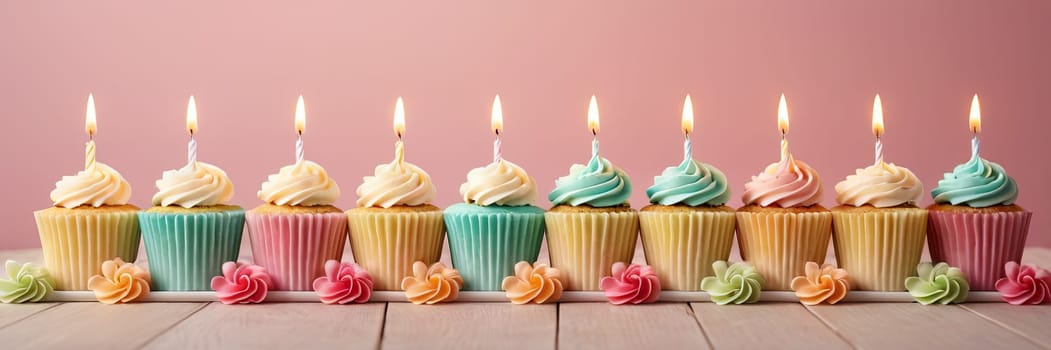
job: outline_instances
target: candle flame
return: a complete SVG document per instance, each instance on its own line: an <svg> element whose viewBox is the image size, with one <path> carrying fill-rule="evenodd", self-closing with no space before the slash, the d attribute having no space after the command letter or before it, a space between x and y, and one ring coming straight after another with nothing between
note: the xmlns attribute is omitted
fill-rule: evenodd
<svg viewBox="0 0 1051 350"><path fill-rule="evenodd" d="M492 106L491 119L491 127L494 132L498 135L500 134L503 128L503 123L502 104L499 95L496 95L493 102Z"/></svg>
<svg viewBox="0 0 1051 350"><path fill-rule="evenodd" d="M186 127L188 132L192 135L196 134L198 129L198 121L197 110L194 96L191 95L187 106L186 123Z"/></svg>
<svg viewBox="0 0 1051 350"><path fill-rule="evenodd" d="M302 134L305 130L306 121L305 120L305 105L304 100L302 95L299 95L296 105L295 116L295 128L297 133Z"/></svg>
<svg viewBox="0 0 1051 350"><path fill-rule="evenodd" d="M872 129L874 134L877 138L882 136L885 130L884 125L884 121L882 104L881 99L879 94L877 94L874 99L873 105L872 118Z"/></svg>
<svg viewBox="0 0 1051 350"><path fill-rule="evenodd" d="M690 95L687 94L684 101L682 112L682 119L681 123L684 133L688 134L692 132L694 127L694 113L692 100Z"/></svg>
<svg viewBox="0 0 1051 350"><path fill-rule="evenodd" d="M86 110L85 130L89 137L93 136L97 131L96 112L93 94L89 94Z"/></svg>
<svg viewBox="0 0 1051 350"><path fill-rule="evenodd" d="M595 136L600 131L599 113L596 96L592 95L589 103L588 114L587 113L588 127Z"/></svg>
<svg viewBox="0 0 1051 350"><path fill-rule="evenodd" d="M399 138L405 133L405 112L403 99L399 96L396 102L395 110L394 115L394 122L393 127L395 132Z"/></svg>
<svg viewBox="0 0 1051 350"><path fill-rule="evenodd" d="M787 134L789 127L789 119L786 100L784 94L781 94L778 106L778 128L782 134Z"/></svg>
<svg viewBox="0 0 1051 350"><path fill-rule="evenodd" d="M972 99L970 110L969 121L970 128L973 133L977 133L981 132L981 115L980 108L979 99L977 94L975 94Z"/></svg>

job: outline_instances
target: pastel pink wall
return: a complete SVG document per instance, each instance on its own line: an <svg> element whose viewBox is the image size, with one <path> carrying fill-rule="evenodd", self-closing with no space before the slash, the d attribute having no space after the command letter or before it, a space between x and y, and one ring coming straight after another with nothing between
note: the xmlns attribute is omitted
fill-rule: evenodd
<svg viewBox="0 0 1051 350"><path fill-rule="evenodd" d="M458 188L468 170L490 161L489 107L494 93L502 94L506 121L504 156L524 166L537 179L544 196L572 163L586 161L590 151L584 116L589 95L598 94L602 116L602 153L632 175L636 189L631 203L641 208L653 176L681 159L680 112L682 97L691 92L697 105L696 157L722 168L731 181L737 206L744 181L778 156L775 105L780 92L787 93L792 120L791 149L821 172L826 188L825 205L833 205L832 186L856 168L871 163L870 107L873 95L879 91L886 106L886 158L917 172L929 191L944 172L968 158L969 136L966 120L970 95L980 92L984 113L983 156L1002 164L1022 188L1019 203L1036 212L1029 244L1051 246L1051 181L1047 180L1051 101L1051 2L1043 1L592 1L432 1L306 2L277 6L242 1L71 1L60 5L37 1L7 1L0 5L0 111L4 115L0 149L4 161L1 248L38 246L31 211L49 206L48 194L57 179L82 167L84 102L89 91L95 93L99 117L98 158L120 170L134 187L133 203L147 206L161 172L185 163L184 113L188 94L196 94L200 113L200 159L225 168L237 186L236 203L249 208L259 203L254 194L265 177L293 159L292 113L297 94L305 95L308 113L307 156L325 166L344 189L338 206L353 207L355 189L376 164L392 159L391 116L396 95L404 95L408 111L407 158L428 170L438 185L440 206L458 202Z"/></svg>

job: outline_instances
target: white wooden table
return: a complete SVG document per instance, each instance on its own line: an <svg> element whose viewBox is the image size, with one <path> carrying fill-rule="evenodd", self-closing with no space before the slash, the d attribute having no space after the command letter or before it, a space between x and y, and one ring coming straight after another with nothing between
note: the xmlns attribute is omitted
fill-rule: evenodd
<svg viewBox="0 0 1051 350"><path fill-rule="evenodd" d="M809 307L793 303L765 303L736 306L719 306L709 303L661 303L637 306L615 306L605 303L574 303L514 306L509 303L455 303L422 307L405 303L375 303L336 306L317 303L279 303L228 306L217 303L147 303L120 305L83 302L0 305L0 349L84 348L217 349L263 348L298 349L342 348L365 349L556 349L669 349L673 348L814 349L886 348L903 349L964 349L968 348L1051 349L1051 305L1018 307L1002 303L974 303L950 306L924 306L914 303L857 303ZM39 250L0 251L0 260L42 261ZM1023 261L1051 267L1051 249L1028 248ZM635 258L642 261L641 250Z"/></svg>

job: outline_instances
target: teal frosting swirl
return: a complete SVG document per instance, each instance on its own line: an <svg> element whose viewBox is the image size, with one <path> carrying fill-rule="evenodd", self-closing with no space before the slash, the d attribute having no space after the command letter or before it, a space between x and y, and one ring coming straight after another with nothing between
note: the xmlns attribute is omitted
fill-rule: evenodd
<svg viewBox="0 0 1051 350"><path fill-rule="evenodd" d="M979 157L973 157L970 161L955 167L952 173L946 173L943 179L938 182L938 187L931 191L935 203L948 203L954 205L964 205L972 207L987 207L997 205L1012 205L1019 196L1015 180L1008 176L1000 165L988 161Z"/></svg>
<svg viewBox="0 0 1051 350"><path fill-rule="evenodd" d="M712 206L720 206L726 204L731 195L726 177L720 170L708 164L699 163L691 159L687 159L677 166L666 168L660 176L654 177L654 185L648 188L646 192L652 204L668 205L685 204L691 206L707 205Z"/></svg>
<svg viewBox="0 0 1051 350"><path fill-rule="evenodd" d="M0 279L0 302L5 303L13 303L38 302L42 300L53 291L55 282L46 269L31 263L21 264L9 259L5 264L8 279Z"/></svg>
<svg viewBox="0 0 1051 350"><path fill-rule="evenodd" d="M929 262L921 262L917 267L918 276L908 277L905 281L906 290L922 305L960 303L966 301L970 289L965 275L959 268L951 267L944 262L933 265Z"/></svg>
<svg viewBox="0 0 1051 350"><path fill-rule="evenodd" d="M625 204L630 196L632 189L630 181L626 173L622 170L613 166L608 160L595 154L586 165L573 164L570 169L570 174L556 180L556 187L548 196L553 205L569 204L573 206L586 205L594 207L609 207Z"/></svg>

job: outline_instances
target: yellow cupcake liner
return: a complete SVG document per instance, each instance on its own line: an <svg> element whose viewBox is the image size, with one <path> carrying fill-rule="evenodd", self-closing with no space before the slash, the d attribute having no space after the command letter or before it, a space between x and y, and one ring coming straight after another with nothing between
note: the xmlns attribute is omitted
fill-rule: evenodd
<svg viewBox="0 0 1051 350"><path fill-rule="evenodd" d="M830 212L747 212L737 211L738 241L742 258L751 263L764 278L763 290L791 290L790 282L794 277L804 275L806 262L811 261L821 264L825 261L832 228L832 216Z"/></svg>
<svg viewBox="0 0 1051 350"><path fill-rule="evenodd" d="M734 212L706 212L700 211L678 212L650 212L644 211L639 213L642 241L647 263L656 270L663 290L698 291L703 278L714 274L711 264L718 260L728 260L732 246L736 221Z"/></svg>
<svg viewBox="0 0 1051 350"><path fill-rule="evenodd" d="M50 210L43 210L34 212L45 262L56 283L55 290L88 290L87 282L90 277L101 273L102 262L118 257L127 262L134 262L137 256L140 242L140 231L137 210L109 210L94 212L90 209L79 209L74 212L57 213Z"/></svg>
<svg viewBox="0 0 1051 350"><path fill-rule="evenodd" d="M548 247L550 254L551 266L559 269L563 278L564 290L599 290L599 282L602 277L611 275L611 268L614 262L632 263L639 227L638 212L633 210L614 212L579 212L569 213L549 212L545 213Z"/></svg>
<svg viewBox="0 0 1051 350"><path fill-rule="evenodd" d="M891 208L859 213L841 212L833 211L833 241L838 266L849 271L852 288L861 290L882 291L905 291L905 278L916 275L916 267L921 257L925 241L928 216L926 210L917 208L905 209L895 209Z"/></svg>
<svg viewBox="0 0 1051 350"><path fill-rule="evenodd" d="M422 261L428 265L439 261L445 237L443 215L441 210L412 212L379 212L375 210L366 210L352 209L347 212L350 228L350 242L355 262L366 269L372 277L375 290L401 290L401 282L404 277L413 275L412 266L415 261Z"/></svg>

